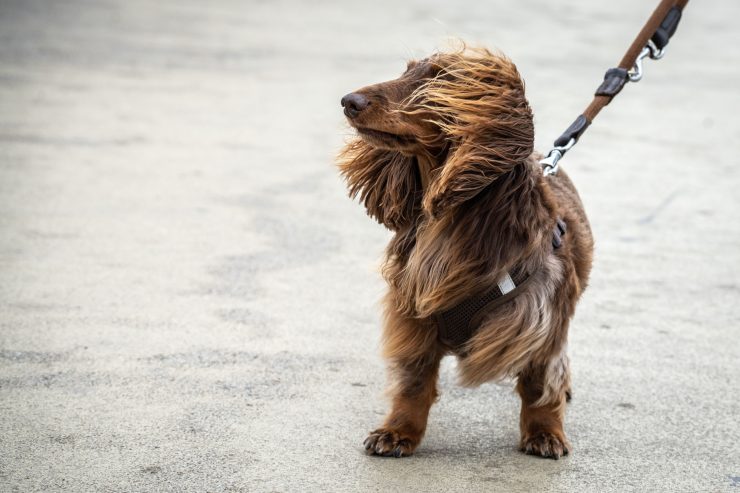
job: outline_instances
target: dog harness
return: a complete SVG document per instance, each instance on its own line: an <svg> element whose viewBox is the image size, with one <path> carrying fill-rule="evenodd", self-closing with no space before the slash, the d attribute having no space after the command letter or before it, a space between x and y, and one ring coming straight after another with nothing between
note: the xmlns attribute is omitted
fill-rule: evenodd
<svg viewBox="0 0 740 493"><path fill-rule="evenodd" d="M469 341L481 324L484 316L495 308L514 298L528 282L532 275L520 267L515 267L512 271L508 272L498 280L496 286L486 292L466 299L449 309L432 316L438 328L438 337L441 342L452 348L459 348ZM552 241L553 250L562 247L563 237L566 231L566 225L559 217L553 230Z"/></svg>

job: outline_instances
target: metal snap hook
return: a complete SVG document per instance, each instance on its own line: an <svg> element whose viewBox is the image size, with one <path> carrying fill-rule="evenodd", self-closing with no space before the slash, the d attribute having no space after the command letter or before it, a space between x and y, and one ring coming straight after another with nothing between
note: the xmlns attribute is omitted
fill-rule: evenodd
<svg viewBox="0 0 740 493"><path fill-rule="evenodd" d="M653 52L651 50L648 46L645 46L640 53L635 61L634 65L628 72L628 77L631 82L636 82L640 81L643 75L642 60Z"/></svg>
<svg viewBox="0 0 740 493"><path fill-rule="evenodd" d="M543 168L543 175L548 176L556 174L559 168L558 163L565 153L574 146L576 142L576 138L571 138L567 144L563 146L557 146L552 149L551 150L546 157L539 161L539 163Z"/></svg>

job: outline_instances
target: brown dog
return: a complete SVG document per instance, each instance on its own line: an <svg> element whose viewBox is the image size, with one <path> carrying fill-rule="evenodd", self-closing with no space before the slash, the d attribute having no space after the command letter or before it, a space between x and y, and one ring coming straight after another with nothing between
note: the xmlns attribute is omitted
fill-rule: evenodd
<svg viewBox="0 0 740 493"><path fill-rule="evenodd" d="M506 58L481 49L436 54L424 60L411 62L401 78L363 88L342 98L343 111L360 136L348 144L339 160L352 197L359 196L369 214L396 233L387 248L383 273L390 287L385 300L384 355L390 362L392 408L382 427L370 433L364 444L367 451L377 455L401 457L412 454L424 435L429 410L438 395L436 385L440 360L447 353L457 354L462 384L470 386L515 376L522 401L520 449L529 454L558 458L571 450L563 429L565 403L570 394L569 362L566 353L567 329L577 301L586 286L592 262L593 239L579 196L565 173L544 177L533 149L534 133L532 115L517 68ZM469 331L462 341L449 327Z"/></svg>

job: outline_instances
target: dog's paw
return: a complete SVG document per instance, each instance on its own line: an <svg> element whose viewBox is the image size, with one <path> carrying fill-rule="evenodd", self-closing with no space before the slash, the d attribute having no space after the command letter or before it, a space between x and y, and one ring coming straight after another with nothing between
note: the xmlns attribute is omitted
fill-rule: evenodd
<svg viewBox="0 0 740 493"><path fill-rule="evenodd" d="M416 441L400 432L390 429L380 428L371 432L365 440L364 445L367 454L398 458L411 455L416 447Z"/></svg>
<svg viewBox="0 0 740 493"><path fill-rule="evenodd" d="M532 455L555 459L556 460L565 455L568 455L571 447L567 440L564 436L558 436L548 432L543 431L523 438L520 446L520 450L528 455Z"/></svg>

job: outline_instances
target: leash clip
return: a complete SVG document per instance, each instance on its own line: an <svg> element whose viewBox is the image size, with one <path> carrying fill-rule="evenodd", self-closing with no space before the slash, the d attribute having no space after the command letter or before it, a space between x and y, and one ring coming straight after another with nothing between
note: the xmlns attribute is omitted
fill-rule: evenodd
<svg viewBox="0 0 740 493"><path fill-rule="evenodd" d="M571 138L565 146L556 146L552 148L546 157L539 161L539 163L543 168L543 175L548 176L556 174L559 168L558 161L564 156L566 152L574 146L576 142L576 138Z"/></svg>
<svg viewBox="0 0 740 493"><path fill-rule="evenodd" d="M634 65L628 72L628 77L631 82L637 82L641 80L643 73L642 62L644 58L649 57L650 59L657 60L661 59L665 54L665 48L659 49L651 38L642 50L635 61Z"/></svg>

